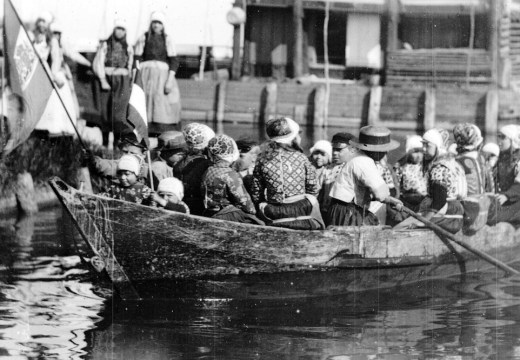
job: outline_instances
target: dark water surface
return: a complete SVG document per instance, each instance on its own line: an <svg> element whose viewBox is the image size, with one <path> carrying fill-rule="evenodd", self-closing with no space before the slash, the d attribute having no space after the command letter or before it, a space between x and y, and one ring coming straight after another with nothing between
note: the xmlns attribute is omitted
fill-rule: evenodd
<svg viewBox="0 0 520 360"><path fill-rule="evenodd" d="M59 208L42 211L33 218L7 218L0 221L0 357L24 359L71 358L102 359L426 359L503 359L520 358L520 279L505 277L492 271L478 276L469 277L462 284L457 276L443 281L431 281L395 291L301 300L250 302L217 299L123 302L114 296L110 286L89 275L75 254L72 227Z"/></svg>

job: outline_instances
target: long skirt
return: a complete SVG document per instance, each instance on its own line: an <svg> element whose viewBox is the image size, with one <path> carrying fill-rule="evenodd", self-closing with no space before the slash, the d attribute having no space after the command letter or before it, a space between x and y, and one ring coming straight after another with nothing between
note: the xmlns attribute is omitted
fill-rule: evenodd
<svg viewBox="0 0 520 360"><path fill-rule="evenodd" d="M454 234L458 232L462 229L464 221L463 217L464 209L460 201L456 200L447 200L447 208L445 214L437 214L432 217L430 221L444 229ZM431 209L432 199L433 198L427 197L421 202L420 208L420 212L423 213L436 210Z"/></svg>
<svg viewBox="0 0 520 360"><path fill-rule="evenodd" d="M235 222L252 224L259 225L264 225L264 222L257 218L253 215L245 213L244 211L232 205L230 205L212 215L209 213L204 213L205 216L211 215L212 218L217 219Z"/></svg>
<svg viewBox="0 0 520 360"><path fill-rule="evenodd" d="M114 132L115 137L119 138L121 134L132 130L126 120L127 109L131 91L131 80L130 76L120 75L107 75L106 78L111 88L109 91L100 91L100 102L99 110L101 117L101 130L104 132Z"/></svg>
<svg viewBox="0 0 520 360"><path fill-rule="evenodd" d="M75 133L74 126L76 126L77 118L77 113L73 96L74 96L68 81L65 81L63 86L58 89L59 96L53 91L42 116L35 128L38 130L47 130L50 134L57 135L74 135ZM60 100L60 96L63 103Z"/></svg>
<svg viewBox="0 0 520 360"><path fill-rule="evenodd" d="M326 225L339 226L374 226L379 225L379 221L376 215L372 213L366 208L364 208L353 203L347 203L333 198L331 207L327 214Z"/></svg>
<svg viewBox="0 0 520 360"><path fill-rule="evenodd" d="M164 94L164 88L169 76L169 67L165 62L157 61L146 61L141 64L141 71L144 90L146 98L148 123L169 124L179 124L181 108L180 93L176 79L173 79L173 88L169 94Z"/></svg>
<svg viewBox="0 0 520 360"><path fill-rule="evenodd" d="M292 197L285 200L285 203L268 203L260 207L260 215L264 217L267 224L271 226L288 228L298 230L319 230L325 228L319 210L319 205L316 199L310 195L306 194Z"/></svg>

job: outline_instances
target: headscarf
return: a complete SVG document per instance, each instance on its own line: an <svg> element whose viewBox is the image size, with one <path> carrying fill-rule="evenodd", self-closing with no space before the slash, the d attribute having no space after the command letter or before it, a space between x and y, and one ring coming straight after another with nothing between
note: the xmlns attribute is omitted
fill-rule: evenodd
<svg viewBox="0 0 520 360"><path fill-rule="evenodd" d="M320 151L324 153L325 154L327 159L327 163L330 163L332 158L332 143L326 140L320 140L315 143L313 147L311 147L310 152L311 156L315 151Z"/></svg>
<svg viewBox="0 0 520 360"><path fill-rule="evenodd" d="M184 196L184 187L182 181L176 178L172 177L168 178L165 178L160 181L157 190L157 192L162 192L171 193L175 195L180 200L182 200Z"/></svg>
<svg viewBox="0 0 520 360"><path fill-rule="evenodd" d="M238 159L240 154L237 147L236 142L230 137L226 135L218 135L210 140L208 146L208 150L210 154L213 158L226 161L232 163Z"/></svg>
<svg viewBox="0 0 520 360"><path fill-rule="evenodd" d="M140 173L140 161L136 156L128 154L124 154L119 160L117 164L117 171L129 171L133 172L136 176Z"/></svg>
<svg viewBox="0 0 520 360"><path fill-rule="evenodd" d="M462 153L468 151L472 151L476 150L483 141L480 129L476 125L468 123L456 125L453 131L454 138L457 145L457 152Z"/></svg>
<svg viewBox="0 0 520 360"><path fill-rule="evenodd" d="M273 141L277 143L284 144L291 144L293 140L297 137L300 128L298 124L293 120L287 117L280 117L268 121L266 125L266 132L269 138Z"/></svg>
<svg viewBox="0 0 520 360"><path fill-rule="evenodd" d="M484 145L481 151L484 153L492 154L493 155L498 157L500 153L500 149L498 145L494 143L488 143Z"/></svg>
<svg viewBox="0 0 520 360"><path fill-rule="evenodd" d="M406 153L409 153L417 149L421 149L422 151L422 142L423 138L421 136L417 135L410 135L412 136L407 136L405 148Z"/></svg>
<svg viewBox="0 0 520 360"><path fill-rule="evenodd" d="M190 123L183 128L183 134L189 149L199 150L203 150L207 147L209 142L215 135L214 131L206 125L198 123Z"/></svg>
<svg viewBox="0 0 520 360"><path fill-rule="evenodd" d="M447 151L444 140L442 135L438 129L429 129L423 136L423 142L428 142L434 144L437 148L437 155L442 155L446 153Z"/></svg>
<svg viewBox="0 0 520 360"><path fill-rule="evenodd" d="M509 125L504 126L500 129L500 133L504 135L507 138L511 140L511 147L514 149L519 149L520 147L520 125L511 124Z"/></svg>

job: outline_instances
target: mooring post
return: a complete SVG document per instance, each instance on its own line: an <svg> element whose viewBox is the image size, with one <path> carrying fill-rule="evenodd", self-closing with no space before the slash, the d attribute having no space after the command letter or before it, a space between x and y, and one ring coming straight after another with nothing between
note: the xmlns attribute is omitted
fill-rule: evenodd
<svg viewBox="0 0 520 360"><path fill-rule="evenodd" d="M266 85L266 97L264 113L264 124L271 118L269 117L275 116L277 112L277 83L275 82L271 82Z"/></svg>
<svg viewBox="0 0 520 360"><path fill-rule="evenodd" d="M498 127L498 120L499 106L498 91L495 89L490 89L486 94L486 103L484 124L485 128L485 135L488 141L493 140L494 142L497 133Z"/></svg>
<svg viewBox="0 0 520 360"><path fill-rule="evenodd" d="M36 200L34 185L33 179L31 174L26 171L17 175L16 184L15 194L17 203L18 210L26 214L33 214L38 212L38 206Z"/></svg>
<svg viewBox="0 0 520 360"><path fill-rule="evenodd" d="M227 81L221 81L217 86L217 107L215 115L215 126L217 134L223 134L223 123L225 116L226 92L227 85Z"/></svg>
<svg viewBox="0 0 520 360"><path fill-rule="evenodd" d="M368 109L367 125L376 125L380 120L380 113L382 94L382 86L374 86L370 88L369 102Z"/></svg>
<svg viewBox="0 0 520 360"><path fill-rule="evenodd" d="M325 125L325 107L326 87L322 85L316 88L315 92L314 101L314 107L313 122L313 126L321 127Z"/></svg>
<svg viewBox="0 0 520 360"><path fill-rule="evenodd" d="M426 87L424 94L424 101L423 108L424 110L422 127L424 131L426 131L435 127L436 117L436 98L435 89L432 87Z"/></svg>

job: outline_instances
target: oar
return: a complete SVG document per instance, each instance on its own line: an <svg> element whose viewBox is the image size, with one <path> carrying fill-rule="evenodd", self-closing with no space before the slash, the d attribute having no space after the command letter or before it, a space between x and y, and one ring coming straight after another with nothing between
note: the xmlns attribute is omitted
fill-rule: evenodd
<svg viewBox="0 0 520 360"><path fill-rule="evenodd" d="M402 211L410 215L423 223L428 227L433 230L437 233L461 246L479 257L500 269L508 273L513 274L520 274L520 272L511 267L497 259L483 252L472 247L451 233L445 230L444 229L408 208L403 206Z"/></svg>

